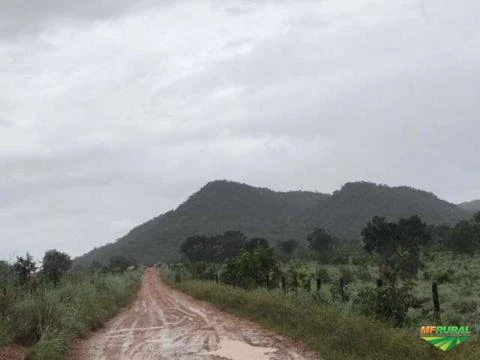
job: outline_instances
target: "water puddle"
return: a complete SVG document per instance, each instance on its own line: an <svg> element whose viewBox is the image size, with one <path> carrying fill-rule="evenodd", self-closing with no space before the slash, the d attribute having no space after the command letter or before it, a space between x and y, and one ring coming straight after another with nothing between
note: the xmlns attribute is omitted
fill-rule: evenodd
<svg viewBox="0 0 480 360"><path fill-rule="evenodd" d="M230 359L231 360L269 360L271 356L267 355L279 350L275 348L269 348L253 346L243 341L226 339L222 339L218 345L220 347L215 351L209 352L208 354Z"/></svg>

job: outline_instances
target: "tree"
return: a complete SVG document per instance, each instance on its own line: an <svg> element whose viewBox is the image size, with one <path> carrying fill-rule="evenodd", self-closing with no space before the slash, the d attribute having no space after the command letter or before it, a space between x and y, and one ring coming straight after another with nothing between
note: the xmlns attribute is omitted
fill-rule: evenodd
<svg viewBox="0 0 480 360"><path fill-rule="evenodd" d="M291 258L294 252L298 247L299 246L298 241L291 239L292 240L287 240L278 242L277 247L281 254L287 258Z"/></svg>
<svg viewBox="0 0 480 360"><path fill-rule="evenodd" d="M450 236L447 241L446 246L448 249L458 254L464 255L465 254L469 254L473 256L478 250L480 246L480 223L473 221L464 220L455 225L451 232Z"/></svg>
<svg viewBox="0 0 480 360"><path fill-rule="evenodd" d="M134 259L125 257L120 255L116 255L109 258L109 264L106 269L108 271L120 273L118 272L124 272L128 267L136 265L136 261Z"/></svg>
<svg viewBox="0 0 480 360"><path fill-rule="evenodd" d="M246 242L243 248L251 252L258 249L269 249L270 247L268 242L269 241L264 238L252 238Z"/></svg>
<svg viewBox="0 0 480 360"><path fill-rule="evenodd" d="M480 224L480 211L478 212L473 215L473 219L476 223Z"/></svg>
<svg viewBox="0 0 480 360"><path fill-rule="evenodd" d="M440 247L444 247L451 235L452 229L452 227L446 224L443 224L439 225L429 225L429 230L431 234L432 240L432 244L436 244L440 246Z"/></svg>
<svg viewBox="0 0 480 360"><path fill-rule="evenodd" d="M239 255L240 251L245 245L246 238L240 231L228 231L221 235L217 235L209 237L202 235L195 235L187 238L182 244L180 248L181 252L186 256L189 261L196 262L202 261L211 262L221 262L235 257Z"/></svg>
<svg viewBox="0 0 480 360"><path fill-rule="evenodd" d="M381 260L380 268L382 276L393 285L399 277L403 280L410 279L416 277L420 265L421 265L419 253L420 253L420 247L425 245L431 240L431 234L428 230L427 225L417 216L413 216L407 219L402 219L397 223L387 222L385 217L374 217L362 231L362 235L364 244L364 249L368 252L375 252L380 256Z"/></svg>
<svg viewBox="0 0 480 360"><path fill-rule="evenodd" d="M245 245L246 237L244 234L239 231L227 231L222 235L217 238L217 244L218 250L216 256L217 260L222 261L227 259L231 259L239 255L240 251Z"/></svg>
<svg viewBox="0 0 480 360"><path fill-rule="evenodd" d="M212 260L213 256L212 252L215 242L213 238L205 236L197 235L193 235L195 236L188 237L182 244L180 248L182 253L191 261L208 261Z"/></svg>
<svg viewBox="0 0 480 360"><path fill-rule="evenodd" d="M70 269L72 265L72 261L69 255L65 253L54 250L50 250L45 253L43 258L42 265L42 274L47 280L57 284L61 277Z"/></svg>
<svg viewBox="0 0 480 360"><path fill-rule="evenodd" d="M10 276L11 268L9 264L7 262L0 260L0 284L5 284Z"/></svg>
<svg viewBox="0 0 480 360"><path fill-rule="evenodd" d="M245 248L241 251L240 255L235 258L227 264L227 269L223 276L225 282L247 288L262 285L269 285L271 279L275 278L279 273L279 269L273 248L256 247L249 250Z"/></svg>
<svg viewBox="0 0 480 360"><path fill-rule="evenodd" d="M227 231L222 235L218 235L208 238L206 253L205 260L215 262L222 262L226 260L231 259L239 255L240 251L243 247L245 243L246 237L241 232L237 231Z"/></svg>
<svg viewBox="0 0 480 360"><path fill-rule="evenodd" d="M34 261L32 256L28 252L25 257L17 257L17 259L13 266L15 272L18 280L21 284L25 284L29 282L32 276L37 270L37 266Z"/></svg>
<svg viewBox="0 0 480 360"><path fill-rule="evenodd" d="M309 245L310 249L318 253L319 260L327 262L332 259L333 251L337 247L339 243L338 239L331 235L325 230L322 228L316 228L313 232L307 236L307 241Z"/></svg>

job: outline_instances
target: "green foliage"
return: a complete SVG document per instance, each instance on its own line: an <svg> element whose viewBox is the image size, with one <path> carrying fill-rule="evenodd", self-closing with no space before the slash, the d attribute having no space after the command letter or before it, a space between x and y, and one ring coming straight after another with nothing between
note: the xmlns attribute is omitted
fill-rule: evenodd
<svg viewBox="0 0 480 360"><path fill-rule="evenodd" d="M279 241L276 246L279 252L284 259L290 259L293 255L295 251L299 246L299 245L298 241L291 239L292 240Z"/></svg>
<svg viewBox="0 0 480 360"><path fill-rule="evenodd" d="M461 299L463 300L458 300L454 302L452 304L455 309L461 314L473 313L477 311L478 307L478 305L477 301L469 299Z"/></svg>
<svg viewBox="0 0 480 360"><path fill-rule="evenodd" d="M344 303L349 301L350 297L350 296L349 292L347 288L347 284L342 280L344 279L340 279L340 280L333 283L330 288L330 292L331 300L334 302L339 302Z"/></svg>
<svg viewBox="0 0 480 360"><path fill-rule="evenodd" d="M109 263L104 269L104 271L108 272L119 273L126 271L129 267L137 265L136 261L133 259L129 257L125 257L120 255L115 255L117 256L113 256L109 259Z"/></svg>
<svg viewBox="0 0 480 360"><path fill-rule="evenodd" d="M11 331L9 327L9 324L4 316L0 316L0 346L6 345L10 343L11 343L12 339L11 338Z"/></svg>
<svg viewBox="0 0 480 360"><path fill-rule="evenodd" d="M315 273L315 278L316 278L320 279L322 283L329 283L333 280L332 279L329 272L327 268L321 267L320 266L316 268Z"/></svg>
<svg viewBox="0 0 480 360"><path fill-rule="evenodd" d="M253 238L249 240L244 244L243 249L244 249L250 252L257 250L268 249L270 246L268 242L265 238Z"/></svg>
<svg viewBox="0 0 480 360"><path fill-rule="evenodd" d="M467 254L472 256L479 251L480 247L480 222L475 219L461 221L455 225L451 231L450 235L446 242L445 246L450 250L458 254L462 254L463 255Z"/></svg>
<svg viewBox="0 0 480 360"><path fill-rule="evenodd" d="M404 280L412 279L416 277L418 270L421 265L420 256L420 247L427 244L431 240L431 235L425 223L424 224L418 216L413 216L408 219L400 219L398 223L388 222L385 217L374 217L362 231L364 247L367 252L375 252L381 256L381 275L393 285L399 277Z"/></svg>
<svg viewBox="0 0 480 360"><path fill-rule="evenodd" d="M312 233L307 236L307 241L311 249L318 252L322 254L329 254L335 245L339 240L331 235L324 229L320 228L316 228Z"/></svg>
<svg viewBox="0 0 480 360"><path fill-rule="evenodd" d="M54 287L53 283L44 284L33 289L27 285L11 284L7 287L10 300L0 318L0 343L5 344L11 342L21 345L30 347L24 359L41 360L63 359L70 349L70 345L75 338L86 335L89 330L98 328L125 305L133 299L139 282L140 272L130 272L123 274L81 274L77 276L65 275Z"/></svg>
<svg viewBox="0 0 480 360"><path fill-rule="evenodd" d="M16 261L13 266L15 272L18 280L20 284L24 285L31 281L32 276L37 271L37 266L34 261L32 256L27 253L25 257L17 257Z"/></svg>
<svg viewBox="0 0 480 360"><path fill-rule="evenodd" d="M473 219L476 223L480 223L480 211L479 211L475 213L473 217Z"/></svg>
<svg viewBox="0 0 480 360"><path fill-rule="evenodd" d="M418 300L411 294L411 286L403 286L399 288L391 287L382 287L372 288L366 287L360 290L354 302L354 307L362 314L376 317L380 319L391 321L393 326L402 326L408 311L411 308L418 308L419 306Z"/></svg>
<svg viewBox="0 0 480 360"><path fill-rule="evenodd" d="M70 269L72 265L72 261L69 255L65 253L60 252L56 250L51 250L46 252L43 258L42 265L42 274L46 280L50 281L56 284L65 273Z"/></svg>
<svg viewBox="0 0 480 360"><path fill-rule="evenodd" d="M260 285L269 286L277 282L279 274L279 269L273 248L269 247L268 243L262 239L254 239L247 243L246 247L242 249L239 256L227 263L226 270L222 277L224 282L231 284L247 288L255 287Z"/></svg>
<svg viewBox="0 0 480 360"><path fill-rule="evenodd" d="M351 267L347 266L340 266L339 269L340 273L340 277L343 279L346 284L352 283L356 278L354 270Z"/></svg>
<svg viewBox="0 0 480 360"><path fill-rule="evenodd" d="M180 248L181 252L186 256L188 260L195 262L201 261L214 262L220 262L237 256L245 245L246 238L241 232L235 231L228 231L221 235L211 236L195 235L187 238L182 244Z"/></svg>

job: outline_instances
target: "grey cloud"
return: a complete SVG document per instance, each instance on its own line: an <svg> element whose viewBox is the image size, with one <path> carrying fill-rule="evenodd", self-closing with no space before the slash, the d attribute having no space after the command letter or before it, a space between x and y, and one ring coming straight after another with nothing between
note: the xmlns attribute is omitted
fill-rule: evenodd
<svg viewBox="0 0 480 360"><path fill-rule="evenodd" d="M0 0L0 38L19 38L17 36L32 35L59 22L80 22L101 20L128 14L142 9L146 9L156 6L170 4L171 0L152 1L154 0L85 0L81 1L71 0L60 1L56 0L40 0L36 1L20 0L14 1Z"/></svg>
<svg viewBox="0 0 480 360"><path fill-rule="evenodd" d="M347 181L368 180L395 185L410 185L430 190L451 201L462 201L480 197L478 148L480 129L478 100L480 73L479 28L472 15L480 8L475 0L425 2L426 22L417 1L338 0L312 1L178 2L174 4L125 1L119 2L36 2L23 17L24 3L1 3L11 19L0 48L0 67L1 94L0 120L0 257L29 250L39 257L46 248L57 247L76 255L121 236L133 226L177 206L206 182L220 177L281 190L306 189L331 192ZM32 28L23 30L27 19ZM24 38L18 34L39 35Z"/></svg>

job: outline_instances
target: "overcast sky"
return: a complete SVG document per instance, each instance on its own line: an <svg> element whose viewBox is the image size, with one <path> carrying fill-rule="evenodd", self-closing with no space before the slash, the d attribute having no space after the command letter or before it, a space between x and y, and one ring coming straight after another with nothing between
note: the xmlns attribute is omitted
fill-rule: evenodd
<svg viewBox="0 0 480 360"><path fill-rule="evenodd" d="M396 0L234 1L34 0L0 0L0 258L9 259L28 250L39 258L46 249L56 248L76 256L121 236L136 225L173 208L211 179L228 179L279 190L303 189L332 192L348 181L366 180L393 185L408 185L435 192L439 197L456 203L480 198L480 0Z"/></svg>

